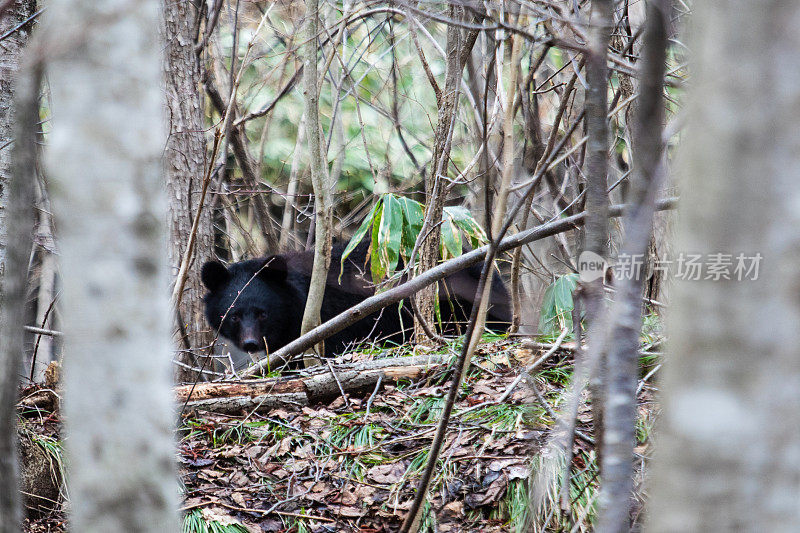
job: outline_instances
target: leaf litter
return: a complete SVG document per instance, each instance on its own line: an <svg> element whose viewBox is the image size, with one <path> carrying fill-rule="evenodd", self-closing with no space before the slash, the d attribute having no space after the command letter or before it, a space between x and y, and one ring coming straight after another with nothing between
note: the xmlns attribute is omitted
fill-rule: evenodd
<svg viewBox="0 0 800 533"><path fill-rule="evenodd" d="M339 397L326 405L285 407L265 413L243 413L239 417L208 412L191 413L183 418L177 457L183 492L184 531L196 531L189 521L201 520L215 525L207 531L296 532L392 532L398 529L408 511L424 466L449 382L447 368L440 366L439 370L420 379L385 385L378 391L368 391L362 396ZM426 506L423 530L446 532L493 532L521 530L529 513L527 495L530 470L554 423L531 389L534 385L554 410L563 387L564 367L571 367L571 349L556 353L535 376L524 379L502 403L497 403L526 362L541 354L501 339L480 345L456 404ZM597 480L585 473L591 469L592 446L576 438L573 470L587 488ZM65 523L62 509L25 522L26 532L62 531ZM41 423L57 436L57 413L45 417L26 417L26 424ZM590 409L583 403L576 425L585 434L591 434ZM646 441L636 449L643 454L648 446Z"/></svg>

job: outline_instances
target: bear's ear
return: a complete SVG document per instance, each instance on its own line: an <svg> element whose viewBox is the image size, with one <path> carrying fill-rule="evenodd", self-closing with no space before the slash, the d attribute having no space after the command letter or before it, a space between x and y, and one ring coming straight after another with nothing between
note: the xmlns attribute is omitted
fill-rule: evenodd
<svg viewBox="0 0 800 533"><path fill-rule="evenodd" d="M280 255L275 255L264 258L263 264L258 273L258 277L264 280L275 281L284 281L288 274L288 266L285 258Z"/></svg>
<svg viewBox="0 0 800 533"><path fill-rule="evenodd" d="M201 279L204 285L212 292L216 291L226 283L230 278L230 273L226 267L221 263L217 261L209 261L204 264L201 270Z"/></svg>

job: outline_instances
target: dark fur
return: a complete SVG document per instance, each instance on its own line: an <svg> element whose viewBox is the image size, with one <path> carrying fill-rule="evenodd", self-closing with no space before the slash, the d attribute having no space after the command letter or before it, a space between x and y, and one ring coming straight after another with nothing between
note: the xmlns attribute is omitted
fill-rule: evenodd
<svg viewBox="0 0 800 533"><path fill-rule="evenodd" d="M236 263L227 267L216 261L206 263L202 269L202 281L210 291L204 298L207 319L215 330L246 352L264 351L265 345L273 352L299 337L302 317L308 293L314 252L309 251L276 255ZM367 259L368 245L364 242L352 252L346 262L339 282L341 258L344 246L334 245L321 312L323 322L345 311L374 294ZM325 355L335 355L345 351L349 345L365 340L381 339L398 344L408 339L414 323L407 303L402 306L395 304L365 318L325 340ZM480 273L480 267L472 267L446 278L446 284L440 284L440 306L443 322L450 324L467 321ZM509 296L501 281L495 276L491 298L491 306L487 320L492 328L504 331L510 322ZM454 331L451 325L445 330Z"/></svg>

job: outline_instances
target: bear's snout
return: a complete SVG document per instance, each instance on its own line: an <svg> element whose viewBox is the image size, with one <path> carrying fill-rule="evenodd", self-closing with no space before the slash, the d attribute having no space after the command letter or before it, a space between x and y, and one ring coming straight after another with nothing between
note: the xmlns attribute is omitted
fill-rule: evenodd
<svg viewBox="0 0 800 533"><path fill-rule="evenodd" d="M262 348L255 338L248 338L243 340L241 344L241 348L245 351L249 353L253 353L258 351Z"/></svg>

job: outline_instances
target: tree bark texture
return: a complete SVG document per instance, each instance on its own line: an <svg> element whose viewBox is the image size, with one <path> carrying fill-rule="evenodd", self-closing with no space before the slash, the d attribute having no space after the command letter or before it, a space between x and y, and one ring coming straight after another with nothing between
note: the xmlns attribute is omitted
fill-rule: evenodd
<svg viewBox="0 0 800 533"><path fill-rule="evenodd" d="M14 138L14 93L13 89L15 78L19 68L23 49L28 40L32 23L22 24L34 14L36 6L35 0L15 1L0 18L0 36L11 32L0 44L0 280L5 271L7 239L8 241L7 228L8 199L12 168L12 153Z"/></svg>
<svg viewBox="0 0 800 533"><path fill-rule="evenodd" d="M613 0L593 0L591 6L591 18L589 44L590 49L586 61L587 90L585 104L587 133L586 176L586 198L585 202L586 220L583 251L592 252L604 258L608 257L609 221L609 201L607 189L609 139L608 112L608 80L607 54L613 19ZM596 434L602 434L604 426L604 395L605 353L598 353L597 371L590 376L589 387L592 398L593 424ZM589 322L598 321L603 310L604 290L601 277L587 283L584 290L586 315ZM599 468L602 472L603 448L601 440L597 448ZM592 344L591 333L597 329L589 327L589 340Z"/></svg>
<svg viewBox="0 0 800 533"><path fill-rule="evenodd" d="M447 176L452 137L458 105L463 68L477 37L477 32L463 30L455 24L450 24L447 29L445 82L438 108L438 120L434 136L434 151L431 163L431 170L425 181L425 222L418 238L419 246L419 261L417 268L417 276L436 266L440 255L440 227L447 190L447 182L439 176ZM417 309L421 317L430 324L434 323L434 307L436 286L429 286L422 290L416 298ZM464 15L464 8L450 3L449 16L451 20L461 20ZM423 327L415 317L414 335L418 342L427 338Z"/></svg>
<svg viewBox="0 0 800 533"><path fill-rule="evenodd" d="M584 250L593 252L603 257L607 257L609 232L608 213L609 202L607 188L609 139L608 112L608 80L607 53L613 21L613 0L592 0L589 49L586 62L586 75L588 87L585 102L587 135L586 176L587 176L585 209L587 214L586 225L584 232ZM587 313L590 320L598 314L603 296L602 278L587 286Z"/></svg>
<svg viewBox="0 0 800 533"><path fill-rule="evenodd" d="M314 257L308 297L304 311L301 327L301 335L320 325L320 313L331 257L333 210L331 199L332 189L328 174L327 163L323 157L321 138L321 128L319 116L319 98L317 56L317 35L319 23L319 7L318 0L307 0L305 46L304 86L306 126L309 151L311 178L315 201L315 231ZM316 350L318 355L325 354L321 343ZM313 360L309 359L306 364L310 364Z"/></svg>
<svg viewBox="0 0 800 533"><path fill-rule="evenodd" d="M800 5L793 2L710 1L695 3L691 49L695 52L692 84L685 115L688 120L682 148L681 188L688 193L682 201L678 221L676 251L688 254L731 254L731 279L676 280L668 321L670 343L662 377L663 408L652 476L649 530L655 532L736 531L795 531L800 520L800 305L798 282L800 271L800 183L800 56L796 53L800 46ZM756 280L752 271L740 281L736 272L739 255L762 258ZM748 270L756 260L746 259L744 265Z"/></svg>
<svg viewBox="0 0 800 533"><path fill-rule="evenodd" d="M195 3L187 1L168 1L163 4L165 55L164 68L169 130L165 154L166 158L168 206L168 259L173 275L177 274L189 241L194 218L200 206L201 189L206 166L206 151L200 95L200 69L193 36L196 13ZM193 257L187 276L179 310L190 345L194 349L211 344L213 336L204 319L202 297L205 291L200 280L199 267L213 256L213 227L210 207L206 205L202 209L195 237Z"/></svg>
<svg viewBox="0 0 800 533"><path fill-rule="evenodd" d="M631 527L630 511L634 482L634 449L636 442L637 398L639 348L642 323L642 297L645 281L645 271L620 280L611 316L608 358L605 378L604 433L597 437L603 439L603 466L600 501L601 511L597 528L597 533L628 533ZM630 206L624 218L625 234L622 255L629 257L646 257L652 233L655 197L664 169L660 166L663 149L662 136L664 117L663 84L665 69L670 0L652 0L648 5L647 27L645 31L639 95L634 127L635 137L634 165L629 194Z"/></svg>
<svg viewBox="0 0 800 533"><path fill-rule="evenodd" d="M12 34L9 54L0 54L0 139L5 147L0 149L0 217L0 235L2 239L2 254L0 268L0 518L0 533L19 531L21 524L21 501L18 482L17 415L15 410L24 349L23 334L28 266L32 242L31 237L34 221L36 139L39 126L38 98L41 72L38 68L26 68L21 76L22 47L28 37L26 28L23 33ZM0 19L0 31L6 32L18 25L32 14L35 2L22 2L11 8L11 13Z"/></svg>
<svg viewBox="0 0 800 533"><path fill-rule="evenodd" d="M48 6L46 32L54 119L45 161L52 187L52 203L59 231L63 284L64 366L64 410L73 531L89 532L134 531L168 532L178 530L171 384L167 256L165 248L164 215L167 208L163 190L164 117L162 47L158 34L162 8L156 0L54 0Z"/></svg>

